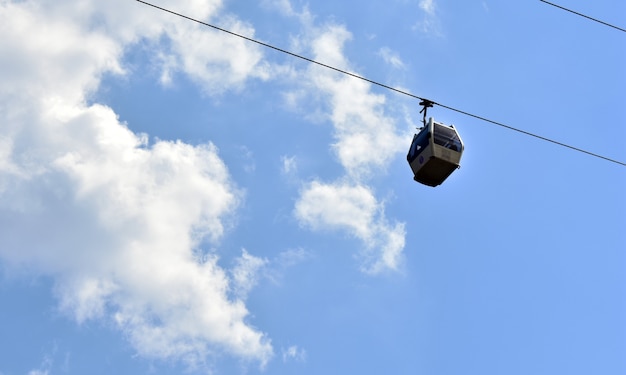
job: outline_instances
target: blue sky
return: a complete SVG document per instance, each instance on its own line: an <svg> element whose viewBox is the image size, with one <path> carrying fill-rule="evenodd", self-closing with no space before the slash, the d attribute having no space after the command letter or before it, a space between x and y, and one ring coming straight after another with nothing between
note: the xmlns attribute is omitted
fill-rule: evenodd
<svg viewBox="0 0 626 375"><path fill-rule="evenodd" d="M134 1L0 1L0 375L105 374L377 374L626 374L626 169L622 166L524 135L436 106L428 111L437 120L457 127L466 145L460 169L436 189L414 183L405 156L420 118L418 101L190 22ZM327 1L267 0L252 3L236 0L161 0L156 4L435 101L624 162L626 111L626 36L621 32L536 1L517 2L418 0L352 3ZM619 0L571 1L559 4L624 28L626 4Z"/></svg>

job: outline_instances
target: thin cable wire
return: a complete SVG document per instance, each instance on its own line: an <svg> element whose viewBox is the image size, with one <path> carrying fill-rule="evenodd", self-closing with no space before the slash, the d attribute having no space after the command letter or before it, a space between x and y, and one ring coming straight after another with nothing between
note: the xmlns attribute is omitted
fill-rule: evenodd
<svg viewBox="0 0 626 375"><path fill-rule="evenodd" d="M442 104L433 101L402 90L390 86L361 76L354 73L331 66L292 52L228 30L219 27L150 3L142 0L135 1L160 10L217 30L246 40L277 51L306 61L323 67L355 78L369 83L416 99L428 101L443 108L493 124L545 141L564 147L626 167L626 163L594 153L560 142L522 130L513 127L499 122Z"/></svg>
<svg viewBox="0 0 626 375"><path fill-rule="evenodd" d="M540 0L540 1L553 6L572 13L577 15L591 20L602 24L610 27L614 28L623 32L626 32L626 29L624 29L619 27L600 20L591 17L586 15L566 8L561 6L544 0Z"/></svg>

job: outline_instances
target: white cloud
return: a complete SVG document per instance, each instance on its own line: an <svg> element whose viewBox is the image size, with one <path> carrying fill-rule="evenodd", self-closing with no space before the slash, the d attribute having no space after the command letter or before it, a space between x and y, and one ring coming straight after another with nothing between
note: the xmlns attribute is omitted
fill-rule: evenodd
<svg viewBox="0 0 626 375"><path fill-rule="evenodd" d="M289 16L293 16L296 14L290 1L288 0L262 0L263 4L269 7L272 7L276 9L283 14Z"/></svg>
<svg viewBox="0 0 626 375"><path fill-rule="evenodd" d="M305 105L304 99L308 99L306 109L311 112L321 112L332 125L335 140L332 146L346 174L338 182L330 184L317 181L307 184L300 193L294 212L300 222L313 230L338 229L346 231L363 242L365 248L359 252L364 272L374 274L389 270L398 270L401 264L405 233L403 224L389 224L384 214L384 204L379 202L365 182L375 173L383 173L392 160L405 151L406 143L405 137L396 133L396 120L386 113L386 99L384 95L373 94L369 83L317 66L309 66L306 71L306 90L292 92L289 97L291 106ZM343 53L343 46L352 36L342 25L329 24L319 27L304 23L306 31L298 45L310 45L313 59L331 66L350 71L352 66ZM310 108L311 98L317 99L323 109Z"/></svg>
<svg viewBox="0 0 626 375"><path fill-rule="evenodd" d="M79 321L112 316L142 355L160 358L180 358L197 364L209 353L210 346L217 345L238 356L265 362L273 355L271 345L264 335L246 323L247 311L242 301L228 299L229 277L216 263L217 259L210 259L202 265L195 261L194 251L201 238L218 241L225 229L224 223L237 207L240 197L213 145L190 146L179 142L159 142L149 148L141 147L140 140L116 121L112 113L104 107L92 106L57 124L53 118L40 125L40 130L49 124L56 125L69 137L78 126L94 138L63 139L58 143L48 134L48 152L37 156L37 164L43 171L21 179L13 177L2 198L2 257L9 262L30 265L57 278L57 291L63 308Z"/></svg>
<svg viewBox="0 0 626 375"><path fill-rule="evenodd" d="M62 19L51 17L44 8L45 3L25 2L15 3L4 1L0 3L0 32L2 36L0 43L0 78L3 83L0 88L0 93L3 97L3 103L9 107L8 100L44 98L49 98L54 95L73 101L79 101L83 99L85 91L93 89L98 85L98 75L105 71L122 72L118 59L121 49L120 45L105 35L93 32L84 32L79 25Z"/></svg>
<svg viewBox="0 0 626 375"><path fill-rule="evenodd" d="M182 70L194 79L200 82L208 93L221 92L228 89L241 89L245 81L251 77L267 79L271 76L271 69L268 65L261 62L262 56L261 51L249 42L239 38L210 30L206 27L188 27L176 27L170 35L172 39L172 51L166 67L167 71L173 68ZM221 26L233 32L254 38L254 30L239 21L225 16Z"/></svg>
<svg viewBox="0 0 626 375"><path fill-rule="evenodd" d="M296 172L298 167L297 162L297 160L295 156L287 157L288 156L284 156L281 158L282 162L282 173L288 175L289 175Z"/></svg>
<svg viewBox="0 0 626 375"><path fill-rule="evenodd" d="M57 344L54 342L51 353L45 355L39 368L34 369L29 371L27 375L48 375L54 363L54 357L56 353L57 349ZM3 373L0 371L0 375Z"/></svg>
<svg viewBox="0 0 626 375"><path fill-rule="evenodd" d="M328 102L329 117L334 127L336 141L333 146L343 167L352 178L360 179L369 177L373 171L379 171L385 168L396 155L405 149L404 139L395 132L395 120L385 113L386 96L371 93L371 84L351 77L339 74L313 65L309 70L309 78L315 88ZM342 26L328 26L315 38L312 44L315 59L343 69L349 69L349 64L343 54L343 44L350 38L350 34Z"/></svg>
<svg viewBox="0 0 626 375"><path fill-rule="evenodd" d="M379 50L379 54L383 59L386 63L397 69L405 69L406 67L405 63L402 60L398 54L387 47L384 47Z"/></svg>
<svg viewBox="0 0 626 375"><path fill-rule="evenodd" d="M111 108L86 102L104 73L129 74L123 63L123 52L144 43L152 50L164 84L182 72L193 79L209 95L243 87L249 78L270 79L275 69L267 65L259 48L237 38L217 36L215 31L137 3L124 0L74 2L69 0L15 1L0 0L0 195L0 259L7 264L53 276L61 308L81 323L94 319L112 319L141 356L185 361L191 365L202 365L212 353L223 352L264 365L274 354L268 336L251 325L244 299L266 261L244 253L232 272L219 267L216 254L199 263L196 256L201 241L219 242L242 199L213 143L193 146L181 142L159 141L149 146L146 135L135 134L119 121ZM404 225L389 225L382 206L370 190L359 182L376 170L383 169L404 146L395 133L393 120L384 113L385 97L371 93L368 84L313 68L307 71L309 82L328 103L328 117L336 130L334 148L352 183L329 185L314 182L304 190L296 208L301 222L313 228L343 228L364 242L363 270L372 273L398 268L404 244ZM216 19L232 30L252 37L254 28L233 17L220 13L221 1L165 1L162 5L204 20ZM329 25L309 41L316 57L341 68L350 68L341 48L351 34L341 26ZM289 356L305 356L303 349L288 349ZM313 22L307 11L297 14L304 22Z"/></svg>
<svg viewBox="0 0 626 375"><path fill-rule="evenodd" d="M243 165L243 169L246 173L253 174L256 170L256 164L254 154L248 147L242 145L238 147L239 149L239 154L242 160Z"/></svg>
<svg viewBox="0 0 626 375"><path fill-rule="evenodd" d="M295 215L302 224L316 230L327 230L340 229L346 231L363 242L365 246L360 255L362 262L362 270L367 273L377 274L387 270L398 270L401 265L405 234L404 223L389 224L384 215L384 205L377 201L372 191L363 185L355 185L343 183L331 184L325 184L314 181L303 190L295 208Z"/></svg>
<svg viewBox="0 0 626 375"><path fill-rule="evenodd" d="M280 253L275 261L276 264L282 268L288 268L305 261L313 257L313 255L308 251L304 249L300 248L286 250Z"/></svg>
<svg viewBox="0 0 626 375"><path fill-rule="evenodd" d="M371 234L369 229L378 208L376 199L370 190L362 186L340 185L329 185L314 181L302 192L302 198L296 206L296 214L302 221L315 229L323 229L327 227L346 227L357 237L367 241Z"/></svg>
<svg viewBox="0 0 626 375"><path fill-rule="evenodd" d="M283 285L284 280L287 270L313 258L314 256L312 253L302 248L296 248L294 249L289 249L281 252L270 261L265 264L262 270L261 276L276 285Z"/></svg>
<svg viewBox="0 0 626 375"><path fill-rule="evenodd" d="M309 26L312 24L314 17L309 10L306 4L301 11L295 10L290 0L262 0L262 4L272 8L276 9L283 15L290 17L294 17L298 18L300 22L304 25Z"/></svg>
<svg viewBox="0 0 626 375"><path fill-rule="evenodd" d="M419 7L423 13L423 15L419 21L414 25L413 29L421 32L426 34L438 37L442 35L441 26L437 12L437 6L434 0L420 0Z"/></svg>
<svg viewBox="0 0 626 375"><path fill-rule="evenodd" d="M209 30L134 2L122 1L15 1L0 0L0 201L0 258L5 265L53 276L61 308L80 322L101 318L114 321L142 356L185 361L192 365L203 364L214 352L226 352L239 358L265 364L274 353L267 335L251 326L243 298L230 298L233 279L218 264L216 254L199 263L195 255L202 240L218 244L241 201L241 192L232 181L216 147L210 143L194 146L177 141L158 141L149 146L146 135L135 134L119 121L112 109L98 104L87 104L87 98L97 88L104 73L126 74L122 54L141 40L152 45L156 54L169 57L167 68L185 72L209 94L242 86L247 79L268 77L259 49L234 38L219 39ZM185 0L166 4L205 20L216 16L221 1ZM237 31L252 35L252 28L229 16L219 18Z"/></svg>
<svg viewBox="0 0 626 375"><path fill-rule="evenodd" d="M232 276L234 293L241 299L245 299L250 291L255 287L259 280L259 273L268 265L269 261L255 256L251 255L244 249L241 256L237 258L235 267L231 270Z"/></svg>
<svg viewBox="0 0 626 375"><path fill-rule="evenodd" d="M286 349L282 349L283 362L287 362L291 360L293 360L301 362L305 362L306 360L306 350L295 345L294 345L292 346L291 346Z"/></svg>
<svg viewBox="0 0 626 375"><path fill-rule="evenodd" d="M3 44L8 50L18 52L9 59L3 59L2 74L12 78L5 87L6 91L26 83L39 81L38 88L50 87L60 81L67 85L55 86L57 95L69 98L72 93L75 99L81 96L84 83L94 89L98 82L98 76L104 71L122 71L116 64L123 49L140 41L146 41L157 56L164 78L180 70L196 79L206 92L213 93L240 86L250 77L268 78L269 67L261 62L261 50L256 46L239 38L233 37L134 1L112 0L107 2L87 1L78 6L72 1L9 2L4 0L1 5ZM221 6L221 1L185 0L160 4L182 13L190 14L201 20L216 19ZM221 13L219 19L223 26L245 35L254 36L254 30L233 17ZM29 54L35 52L43 59L32 60ZM25 43L33 50L28 50L17 44ZM23 75L20 71L32 72L35 76ZM45 58L53 58L54 65Z"/></svg>
<svg viewBox="0 0 626 375"><path fill-rule="evenodd" d="M421 9L426 13L431 16L435 14L435 5L434 0L421 0L419 4L420 9Z"/></svg>

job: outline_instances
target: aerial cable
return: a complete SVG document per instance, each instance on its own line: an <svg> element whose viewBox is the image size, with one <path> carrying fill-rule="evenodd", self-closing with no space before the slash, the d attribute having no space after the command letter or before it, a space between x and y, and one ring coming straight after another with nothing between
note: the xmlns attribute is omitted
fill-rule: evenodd
<svg viewBox="0 0 626 375"><path fill-rule="evenodd" d="M572 13L577 15L588 19L619 30L626 33L626 29L621 28L619 27L600 20L591 17L586 15L569 9L553 3L543 0L539 0L542 2L553 6Z"/></svg>
<svg viewBox="0 0 626 375"><path fill-rule="evenodd" d="M200 24L231 35L283 53L323 67L352 77L406 96L428 103L430 107L437 105L443 108L496 125L545 141L567 148L626 167L626 163L594 153L541 136L503 124L499 122L442 104L393 87L361 76L354 73L331 66L292 52L231 31L208 23L173 11L142 0L135 0L138 2L157 9Z"/></svg>

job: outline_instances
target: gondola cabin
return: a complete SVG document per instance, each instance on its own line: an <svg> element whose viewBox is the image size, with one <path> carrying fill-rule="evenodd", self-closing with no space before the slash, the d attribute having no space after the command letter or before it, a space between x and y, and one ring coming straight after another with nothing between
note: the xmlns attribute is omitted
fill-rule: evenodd
<svg viewBox="0 0 626 375"><path fill-rule="evenodd" d="M445 125L434 121L432 116L424 127L414 136L411 146L407 155L407 160L414 174L414 180L423 184L434 187L443 183L452 172L460 167L460 162L464 147L464 145L458 133L454 127Z"/></svg>

